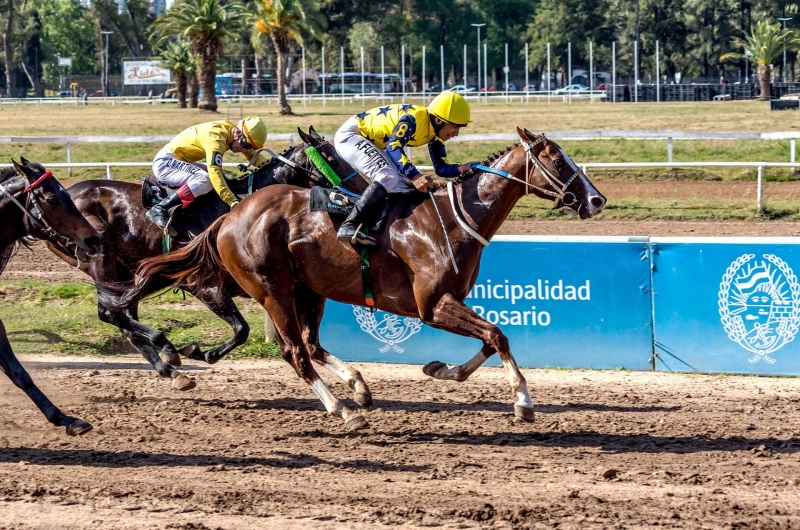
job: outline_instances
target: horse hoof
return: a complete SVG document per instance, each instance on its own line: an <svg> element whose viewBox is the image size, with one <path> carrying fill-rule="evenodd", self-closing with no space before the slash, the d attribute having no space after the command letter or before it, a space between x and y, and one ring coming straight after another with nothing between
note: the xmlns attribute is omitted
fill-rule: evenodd
<svg viewBox="0 0 800 530"><path fill-rule="evenodd" d="M174 377L172 381L172 387L177 390L184 391L193 389L196 385L195 381L191 379L185 375L181 373L177 373L177 376Z"/></svg>
<svg viewBox="0 0 800 530"><path fill-rule="evenodd" d="M174 367L181 366L181 360L179 355L175 350L165 346L159 354L160 359L165 363L174 366Z"/></svg>
<svg viewBox="0 0 800 530"><path fill-rule="evenodd" d="M528 422L534 422L534 409L515 404L514 406L515 416L523 421Z"/></svg>
<svg viewBox="0 0 800 530"><path fill-rule="evenodd" d="M80 419L76 419L66 427L66 433L70 436L79 436L87 433L93 429L93 426L89 423Z"/></svg>
<svg viewBox="0 0 800 530"><path fill-rule="evenodd" d="M184 357L194 360L205 360L200 351L200 346L195 342L193 342L180 349L179 353Z"/></svg>
<svg viewBox="0 0 800 530"><path fill-rule="evenodd" d="M423 373L430 377L436 377L436 373L442 368L446 368L445 364L439 361L432 361L428 363L423 367Z"/></svg>
<svg viewBox="0 0 800 530"><path fill-rule="evenodd" d="M356 415L348 419L345 423L347 430L351 432L369 427L367 420L361 415Z"/></svg>
<svg viewBox="0 0 800 530"><path fill-rule="evenodd" d="M353 400L363 409L370 412L373 408L373 401L371 393L367 391L363 392L359 392L354 394Z"/></svg>

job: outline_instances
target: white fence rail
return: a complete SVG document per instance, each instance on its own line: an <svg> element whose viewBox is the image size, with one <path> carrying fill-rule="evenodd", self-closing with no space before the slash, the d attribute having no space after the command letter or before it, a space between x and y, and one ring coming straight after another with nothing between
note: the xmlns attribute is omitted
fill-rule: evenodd
<svg viewBox="0 0 800 530"><path fill-rule="evenodd" d="M137 105L148 104L152 105L177 103L177 99L156 96L151 98L146 96L120 96L118 97L97 97L77 98L73 97L27 98L0 98L0 105L75 106L98 105ZM470 92L461 94L468 100L486 103L490 100L504 100L508 103L519 102L561 101L569 103L573 100L602 100L606 98L606 91L585 91L570 93L562 93L554 91L510 91ZM315 102L324 104L352 104L360 101L401 102L408 100L420 100L427 101L439 94L434 92L400 93L385 92L357 94L349 93L303 94L288 94L287 99L291 102L305 105ZM279 104L277 94L268 95L237 95L217 96L217 103L260 103L270 106Z"/></svg>
<svg viewBox="0 0 800 530"><path fill-rule="evenodd" d="M759 214L763 214L763 200L764 170L769 167L788 168L794 170L797 164L776 162L615 162L609 163L594 162L579 164L587 176L591 168L602 169L609 169L662 168L671 169L675 167L757 167L757 209ZM42 163L48 169L59 168L106 168L106 179L113 179L113 167L136 167L151 168L152 162L90 162L88 163ZM428 171L433 170L433 166L417 166L419 170ZM237 163L224 163L223 167L237 167ZM0 167L11 167L13 164L3 163Z"/></svg>

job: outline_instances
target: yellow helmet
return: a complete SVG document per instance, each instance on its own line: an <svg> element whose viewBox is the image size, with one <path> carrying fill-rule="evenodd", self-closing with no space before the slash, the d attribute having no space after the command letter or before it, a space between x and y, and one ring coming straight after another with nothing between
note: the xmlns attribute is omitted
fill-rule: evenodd
<svg viewBox="0 0 800 530"><path fill-rule="evenodd" d="M259 149L263 147L267 137L267 129L265 124L258 116L250 116L238 122L237 126L243 133L248 143L257 149Z"/></svg>
<svg viewBox="0 0 800 530"><path fill-rule="evenodd" d="M428 107L428 113L448 123L460 126L466 126L471 120L470 107L466 100L458 93L451 91L443 91L432 100Z"/></svg>

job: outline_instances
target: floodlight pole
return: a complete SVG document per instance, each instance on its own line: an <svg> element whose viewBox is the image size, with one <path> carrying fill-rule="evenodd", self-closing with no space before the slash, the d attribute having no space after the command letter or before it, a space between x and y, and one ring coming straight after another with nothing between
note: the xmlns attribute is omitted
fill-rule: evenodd
<svg viewBox="0 0 800 530"><path fill-rule="evenodd" d="M108 74L109 70L108 65L108 58L109 52L108 35L115 33L111 31L101 31L101 35L105 35L105 56L104 67L105 73L104 77L105 85L103 89L103 93L104 97L108 97Z"/></svg>
<svg viewBox="0 0 800 530"><path fill-rule="evenodd" d="M783 57L782 72L783 82L786 83L786 65L787 53L785 40L785 36L784 34L783 42L784 40L783 53ZM783 23L783 29L785 34L786 27L786 22L793 19L791 17L785 17L781 18L776 19Z"/></svg>
<svg viewBox="0 0 800 530"><path fill-rule="evenodd" d="M477 87L478 97L480 101L481 75L481 59L480 36L480 28L486 25L486 23L476 24L478 23L473 23L470 25L477 28L477 79Z"/></svg>

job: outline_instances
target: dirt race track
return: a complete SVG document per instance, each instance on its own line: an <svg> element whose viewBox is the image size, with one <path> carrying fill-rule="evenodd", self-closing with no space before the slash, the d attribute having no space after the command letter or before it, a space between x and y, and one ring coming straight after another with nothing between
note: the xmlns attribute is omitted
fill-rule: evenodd
<svg viewBox="0 0 800 530"><path fill-rule="evenodd" d="M63 408L95 424L95 430L76 440L47 425L31 404L5 379L0 380L0 528L374 528L378 527L507 528L640 528L792 528L800 526L800 412L800 380L793 379L616 372L525 370L538 410L535 424L523 424L513 418L510 392L503 369L483 368L465 383L433 381L423 375L419 367L396 365L358 365L376 396L376 410L368 414L369 430L348 435L340 419L327 416L310 390L282 362L223 361L212 369L196 366L197 389L179 394L136 359L24 358L35 379ZM327 377L337 395L347 397L346 388Z"/></svg>
<svg viewBox="0 0 800 530"><path fill-rule="evenodd" d="M482 368L466 383L433 381L414 366L358 365L375 394L376 410L368 414L370 429L349 435L340 419L329 417L308 387L282 362L224 361L215 366L188 366L199 386L185 394L173 390L137 358L27 357L22 359L44 391L67 412L94 423L95 430L76 440L49 426L23 394L0 376L0 529L41 528L160 528L166 529L439 527L444 528L800 528L800 379L524 369L536 404L536 423L524 425L513 418L511 393L503 369ZM797 223L530 222L507 222L502 232L523 234L797 236ZM35 278L57 281L86 281L83 275L65 266L37 244L36 253L19 252L2 278ZM322 373L338 397L350 397L347 389L329 374Z"/></svg>

